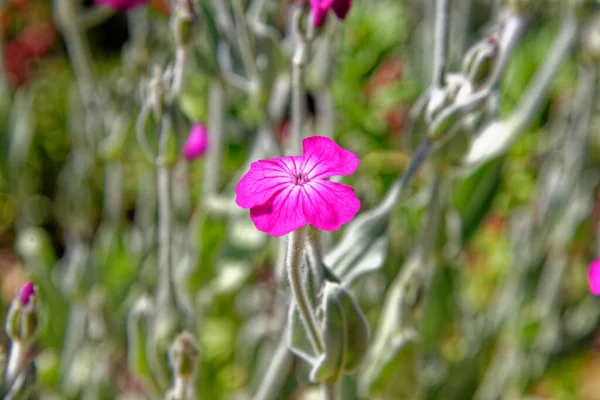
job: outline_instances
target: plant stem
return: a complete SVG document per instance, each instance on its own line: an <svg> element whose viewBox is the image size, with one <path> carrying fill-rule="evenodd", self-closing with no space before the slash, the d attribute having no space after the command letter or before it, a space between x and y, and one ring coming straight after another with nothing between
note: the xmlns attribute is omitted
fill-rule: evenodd
<svg viewBox="0 0 600 400"><path fill-rule="evenodd" d="M435 35L434 42L433 72L432 81L432 86L436 89L441 89L444 85L444 75L445 77L448 54L449 28L449 20L450 0L437 0L436 5Z"/></svg>
<svg viewBox="0 0 600 400"><path fill-rule="evenodd" d="M223 131L225 116L225 100L223 84L220 80L213 80L210 84L209 88L208 99L209 106L208 113L208 149L204 165L203 184L203 198L206 203L217 195L223 151Z"/></svg>
<svg viewBox="0 0 600 400"><path fill-rule="evenodd" d="M298 32L296 47L292 59L292 127L290 152L295 155L300 154L302 147L303 131L306 114L306 98L304 84L305 67L308 56L309 46L307 41Z"/></svg>
<svg viewBox="0 0 600 400"><path fill-rule="evenodd" d="M341 396L339 384L339 381L328 381L321 384L321 394L323 400L341 400Z"/></svg>
<svg viewBox="0 0 600 400"><path fill-rule="evenodd" d="M304 260L304 255L307 236L307 225L289 234L289 241L287 253L287 263L288 277L293 297L302 320L306 329L307 334L317 356L323 353L325 349L324 341L319 330L310 299L306 290L302 273L302 264Z"/></svg>
<svg viewBox="0 0 600 400"><path fill-rule="evenodd" d="M279 394L292 365L293 357L288 348L287 338L288 334L285 328L273 354L267 369L263 374L263 378L252 400L273 400L278 398Z"/></svg>
<svg viewBox="0 0 600 400"><path fill-rule="evenodd" d="M170 120L168 116L164 115L161 124L161 129L159 138L158 159L160 164L157 169L157 191L158 213L158 275L157 304L165 306L165 308L174 304L174 286L172 274L171 257L171 244L172 240L171 231L171 191L170 187L171 175L170 166L164 165L168 144L168 139L170 128Z"/></svg>

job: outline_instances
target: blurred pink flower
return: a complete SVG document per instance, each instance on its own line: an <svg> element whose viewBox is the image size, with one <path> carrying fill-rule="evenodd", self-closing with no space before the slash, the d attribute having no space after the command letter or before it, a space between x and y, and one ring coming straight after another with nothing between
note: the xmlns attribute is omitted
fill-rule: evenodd
<svg viewBox="0 0 600 400"><path fill-rule="evenodd" d="M95 4L111 7L119 11L124 11L122 12L128 11L136 7L146 4L149 0L94 0Z"/></svg>
<svg viewBox="0 0 600 400"><path fill-rule="evenodd" d="M315 136L303 139L303 155L262 160L252 163L249 171L245 174L236 187L236 203L243 208L249 208L251 218L258 230L265 232L273 236L280 236L291 232L309 224L321 230L334 231L342 225L351 221L360 208L360 202L356 196L353 187L325 180L331 176L353 174L358 167L359 159L353 152L343 149L329 138Z"/></svg>
<svg viewBox="0 0 600 400"><path fill-rule="evenodd" d="M588 280L589 286L591 293L597 296L600 296L600 257L590 263L588 271Z"/></svg>
<svg viewBox="0 0 600 400"><path fill-rule="evenodd" d="M24 307L28 305L30 301L32 296L34 296L36 291L35 286L32 282L28 282L21 288L20 293L20 299L21 303Z"/></svg>
<svg viewBox="0 0 600 400"><path fill-rule="evenodd" d="M184 155L187 160L191 161L201 156L206 152L208 145L208 132L205 126L201 123L195 123L192 127L189 135L184 147Z"/></svg>
<svg viewBox="0 0 600 400"><path fill-rule="evenodd" d="M327 14L330 9L335 13L338 18L344 20L349 12L352 5L352 0L311 0L310 5L313 16L312 22L314 27L318 27L321 26Z"/></svg>
<svg viewBox="0 0 600 400"><path fill-rule="evenodd" d="M589 286L591 293L596 296L600 296L600 258L599 258L590 263L588 271L588 280Z"/></svg>

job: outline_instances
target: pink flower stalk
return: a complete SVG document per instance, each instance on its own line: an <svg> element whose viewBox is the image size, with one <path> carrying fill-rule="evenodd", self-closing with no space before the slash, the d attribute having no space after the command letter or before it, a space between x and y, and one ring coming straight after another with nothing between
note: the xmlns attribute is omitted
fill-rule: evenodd
<svg viewBox="0 0 600 400"><path fill-rule="evenodd" d="M94 0L96 4L111 7L118 11L125 12L142 5L146 4L150 0Z"/></svg>
<svg viewBox="0 0 600 400"><path fill-rule="evenodd" d="M291 232L309 224L321 230L333 231L352 220L360 207L360 202L356 196L352 187L326 180L332 176L353 174L358 167L359 159L353 152L343 149L329 138L315 136L303 139L303 155L262 160L252 163L249 171L245 174L236 187L236 202L240 207L250 209L250 216L257 229L273 236L280 236Z"/></svg>
<svg viewBox="0 0 600 400"><path fill-rule="evenodd" d="M312 22L314 27L320 27L325 19L329 10L331 9L339 19L344 20L349 12L352 5L352 0L311 0L310 5L313 18Z"/></svg>
<svg viewBox="0 0 600 400"><path fill-rule="evenodd" d="M199 123L195 123L192 127L189 135L184 147L184 155L187 160L191 161L201 156L206 152L208 145L208 132L206 128L203 124Z"/></svg>
<svg viewBox="0 0 600 400"><path fill-rule="evenodd" d="M589 286L591 293L596 296L600 296L600 258L599 258L590 263L588 271L588 280Z"/></svg>
<svg viewBox="0 0 600 400"><path fill-rule="evenodd" d="M36 291L35 286L32 282L28 282L21 288L20 293L20 299L21 303L23 306L27 306L31 300L32 296L34 296Z"/></svg>

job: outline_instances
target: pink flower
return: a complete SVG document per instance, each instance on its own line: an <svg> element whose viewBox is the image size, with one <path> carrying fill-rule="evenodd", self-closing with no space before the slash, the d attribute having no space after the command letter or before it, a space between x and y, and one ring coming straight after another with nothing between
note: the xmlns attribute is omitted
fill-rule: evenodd
<svg viewBox="0 0 600 400"><path fill-rule="evenodd" d="M125 12L130 10L136 7L146 4L149 0L94 0L95 4L111 7L119 11Z"/></svg>
<svg viewBox="0 0 600 400"><path fill-rule="evenodd" d="M250 169L239 182L236 188L236 203L243 208L249 208L252 221L259 230L274 236L280 236L291 232L309 224L321 230L334 231L342 225L351 221L360 208L360 202L354 194L354 189L346 185L332 182L325 179L337 175L348 175L354 173L359 163L357 156L350 151L343 149L329 138L315 136L303 139L303 155L269 159L252 163Z"/></svg>
<svg viewBox="0 0 600 400"><path fill-rule="evenodd" d="M201 156L206 152L208 145L208 132L206 128L203 124L199 123L195 123L192 127L189 135L184 147L184 155L187 160L191 161Z"/></svg>
<svg viewBox="0 0 600 400"><path fill-rule="evenodd" d="M596 296L600 296L600 258L599 258L590 263L588 271L588 280L589 286L591 293Z"/></svg>
<svg viewBox="0 0 600 400"><path fill-rule="evenodd" d="M34 296L36 291L35 286L32 282L28 282L21 288L20 293L20 299L21 303L23 306L27 306L31 300L32 296Z"/></svg>
<svg viewBox="0 0 600 400"><path fill-rule="evenodd" d="M313 16L312 22L314 27L318 27L321 26L327 14L330 9L335 13L338 18L344 20L349 12L352 5L352 0L311 0L310 5Z"/></svg>

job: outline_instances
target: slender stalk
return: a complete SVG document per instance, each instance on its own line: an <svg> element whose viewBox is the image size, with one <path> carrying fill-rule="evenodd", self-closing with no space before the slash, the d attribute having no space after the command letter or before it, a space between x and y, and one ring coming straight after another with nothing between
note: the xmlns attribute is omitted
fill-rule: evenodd
<svg viewBox="0 0 600 400"><path fill-rule="evenodd" d="M172 261L171 248L172 242L171 192L170 186L171 178L171 172L170 167L162 164L158 165L157 174L157 190L158 212L158 275L157 304L166 306L174 304L174 286L172 272ZM158 159L163 161L167 151L170 122L169 116L164 115L161 124L161 130L159 140Z"/></svg>
<svg viewBox="0 0 600 400"><path fill-rule="evenodd" d="M313 308L304 284L304 280L302 274L302 266L304 259L305 248L307 237L307 228L306 226L289 234L289 241L287 253L287 263L288 277L295 303L305 327L309 339L317 355L323 354L325 348L324 342L319 330Z"/></svg>
<svg viewBox="0 0 600 400"><path fill-rule="evenodd" d="M450 0L436 0L436 7L435 31L434 48L433 67L432 86L436 89L441 89L444 85L444 77L446 72L448 55L449 31L449 22Z"/></svg>
<svg viewBox="0 0 600 400"><path fill-rule="evenodd" d="M339 384L339 381L329 381L321 384L321 395L323 400L341 400L341 396Z"/></svg>
<svg viewBox="0 0 600 400"><path fill-rule="evenodd" d="M223 142L225 111L225 95L222 81L214 80L210 83L208 98L209 107L208 112L208 149L204 164L203 187L203 198L205 202L210 201L218 192L219 179L223 153Z"/></svg>
<svg viewBox="0 0 600 400"><path fill-rule="evenodd" d="M6 383L6 387L10 388L10 387L17 378L24 366L25 360L27 353L28 349L28 345L24 343L14 340L11 345L10 354L8 361L6 369L6 377L4 381Z"/></svg>
<svg viewBox="0 0 600 400"><path fill-rule="evenodd" d="M289 350L287 340L288 333L284 330L271 359L266 371L264 372L262 380L252 400L274 400L278 398L286 378L291 368L293 359L292 353Z"/></svg>
<svg viewBox="0 0 600 400"><path fill-rule="evenodd" d="M304 85L306 63L308 58L309 45L302 35L298 33L296 47L292 59L292 135L290 150L291 154L300 154L302 147L303 132L306 115L306 97Z"/></svg>

